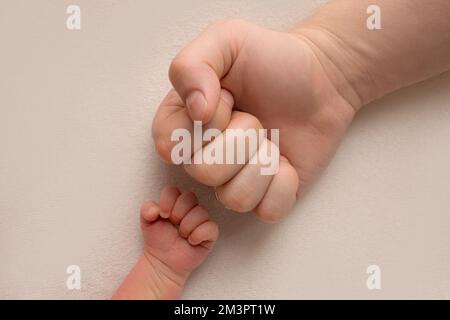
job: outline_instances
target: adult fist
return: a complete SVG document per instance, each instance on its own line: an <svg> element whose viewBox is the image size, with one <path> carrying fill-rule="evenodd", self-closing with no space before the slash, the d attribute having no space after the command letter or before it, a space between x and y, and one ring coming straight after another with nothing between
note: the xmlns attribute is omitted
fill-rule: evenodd
<svg viewBox="0 0 450 320"><path fill-rule="evenodd" d="M172 151L177 143L170 138L175 129L184 128L194 135L194 120L202 121L203 130L216 129L223 133L222 140L227 140L224 129L279 129L279 146L267 139L260 139L256 147L252 149L247 144L245 163L225 164L184 164L187 173L202 183L215 187L218 200L227 208L240 212L254 211L265 222L275 222L285 215L307 188L328 164L355 113L354 109L342 93L349 91L339 72L309 39L299 34L276 32L239 20L228 20L211 26L177 55L170 66L169 76L174 88L162 102L154 119L152 133L158 153L166 162L173 163ZM250 160L269 149L280 154L278 171L272 175L262 175L259 162ZM190 158L212 146L221 139L203 142L203 148L199 149L192 147L185 157Z"/></svg>

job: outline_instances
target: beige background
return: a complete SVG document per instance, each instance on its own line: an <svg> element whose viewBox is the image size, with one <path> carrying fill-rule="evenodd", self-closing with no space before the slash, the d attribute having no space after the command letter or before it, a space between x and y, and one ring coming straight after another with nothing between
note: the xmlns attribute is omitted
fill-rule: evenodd
<svg viewBox="0 0 450 320"><path fill-rule="evenodd" d="M154 152L150 134L151 121L160 100L170 86L166 74L170 60L185 43L211 22L229 16L241 17L272 28L284 29L308 14L322 1L305 0L203 1L166 0L162 1L76 1L82 7L82 31L70 32L65 27L67 1L1 0L0 8L0 298L109 298L140 253L138 210L143 199L157 197L161 187L169 182L198 192L202 201L220 223L222 233L217 248L203 266L193 275L184 292L183 298L450 298L450 73L394 94L364 109L357 117L332 164L313 189L285 221L275 226L264 225L251 216L242 216L220 209L210 190L195 183L179 169L163 165ZM375 263L382 268L382 291L369 291L366 287L366 267ZM73 263L82 268L82 290L67 291L65 268Z"/></svg>

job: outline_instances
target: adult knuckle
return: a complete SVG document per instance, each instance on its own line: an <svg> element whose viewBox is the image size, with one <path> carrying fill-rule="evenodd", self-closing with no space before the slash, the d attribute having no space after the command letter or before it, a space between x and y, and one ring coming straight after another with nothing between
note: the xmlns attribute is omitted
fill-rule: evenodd
<svg viewBox="0 0 450 320"><path fill-rule="evenodd" d="M237 192L230 192L219 194L219 201L227 208L233 210L237 212L248 212L252 210L255 206L253 198L246 192L241 191Z"/></svg>

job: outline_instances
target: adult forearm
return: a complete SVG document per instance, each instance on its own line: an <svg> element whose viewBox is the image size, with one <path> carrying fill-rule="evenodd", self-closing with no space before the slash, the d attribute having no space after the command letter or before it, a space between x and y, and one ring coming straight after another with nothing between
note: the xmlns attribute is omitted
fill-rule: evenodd
<svg viewBox="0 0 450 320"><path fill-rule="evenodd" d="M313 15L298 25L292 32L304 38L311 43L318 55L320 60L332 70L331 75L344 95L356 109L390 92L437 75L450 69L450 0L335 0L326 5ZM368 29L367 20L371 14L366 8L375 4L380 9L381 29ZM338 85L346 82L350 86Z"/></svg>

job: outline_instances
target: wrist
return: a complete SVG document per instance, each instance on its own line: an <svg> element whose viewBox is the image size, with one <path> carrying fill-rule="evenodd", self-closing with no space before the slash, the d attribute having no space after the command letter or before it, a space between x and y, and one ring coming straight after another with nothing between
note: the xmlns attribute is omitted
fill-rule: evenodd
<svg viewBox="0 0 450 320"><path fill-rule="evenodd" d="M183 273L177 272L173 270L166 264L158 258L151 254L146 251L142 254L141 260L145 261L146 267L152 272L151 280L154 291L157 291L161 299L173 299L177 298L180 294L188 277L189 277L189 273Z"/></svg>
<svg viewBox="0 0 450 320"><path fill-rule="evenodd" d="M394 1L384 0L374 1L383 14L381 27L370 31L366 21L369 6L375 3L370 0L349 1L345 0L334 0L325 5L313 15L300 23L293 33L309 42L323 64L331 65L329 73L337 73L347 81L347 88L341 88L342 95L357 108L391 92L437 75L450 69L450 59L448 53L450 49L449 35L450 25L448 17L450 10L449 0L400 0Z"/></svg>
<svg viewBox="0 0 450 320"><path fill-rule="evenodd" d="M357 111L363 106L378 98L382 97L385 93L383 88L378 86L371 75L370 68L367 57L362 57L358 54L343 40L325 28L320 26L309 23L304 23L296 29L290 31L290 33L306 42L314 53L319 61L322 65L326 73L340 95Z"/></svg>
<svg viewBox="0 0 450 320"><path fill-rule="evenodd" d="M140 258L132 270L117 291L113 297L113 299L151 300L168 299L176 299L180 294L188 275L180 275L175 273L162 262L151 255L144 253Z"/></svg>

